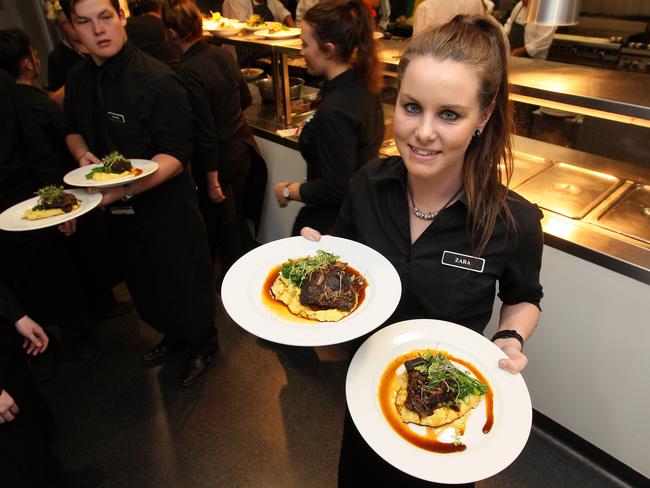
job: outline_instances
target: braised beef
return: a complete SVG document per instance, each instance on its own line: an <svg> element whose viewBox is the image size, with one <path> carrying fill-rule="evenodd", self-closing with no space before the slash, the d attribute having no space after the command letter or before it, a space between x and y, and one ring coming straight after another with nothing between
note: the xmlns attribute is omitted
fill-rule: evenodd
<svg viewBox="0 0 650 488"><path fill-rule="evenodd" d="M112 162L111 167L111 171L114 173L121 173L126 171L130 171L132 169L132 165L130 161L122 158Z"/></svg>
<svg viewBox="0 0 650 488"><path fill-rule="evenodd" d="M447 385L444 381L440 383L434 388L430 388L428 375L417 370L416 367L427 363L419 358L404 362L408 376L407 397L405 405L408 409L416 412L422 416L430 416L438 408L445 406L457 410L458 408L454 402L456 394L448 390Z"/></svg>
<svg viewBox="0 0 650 488"><path fill-rule="evenodd" d="M73 194L61 192L55 196L51 198L43 198L42 204L45 209L60 208L66 213L72 211L74 206L77 204L77 198Z"/></svg>
<svg viewBox="0 0 650 488"><path fill-rule="evenodd" d="M337 264L314 272L303 283L301 289L300 300L301 304L309 306L315 306L327 309L334 308L346 311L350 311L355 307L358 295L358 291L347 273L343 264Z"/></svg>

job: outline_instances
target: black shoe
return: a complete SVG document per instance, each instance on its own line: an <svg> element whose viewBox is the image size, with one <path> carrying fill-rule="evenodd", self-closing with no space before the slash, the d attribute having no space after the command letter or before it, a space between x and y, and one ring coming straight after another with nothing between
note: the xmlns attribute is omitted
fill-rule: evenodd
<svg viewBox="0 0 650 488"><path fill-rule="evenodd" d="M187 387L197 382L200 377L207 369L212 357L213 353L195 353L190 356L186 367L181 376L180 381L181 386Z"/></svg>
<svg viewBox="0 0 650 488"><path fill-rule="evenodd" d="M142 366L149 367L164 363L169 355L179 352L180 348L172 341L164 337L161 342L160 342L144 353L141 357Z"/></svg>

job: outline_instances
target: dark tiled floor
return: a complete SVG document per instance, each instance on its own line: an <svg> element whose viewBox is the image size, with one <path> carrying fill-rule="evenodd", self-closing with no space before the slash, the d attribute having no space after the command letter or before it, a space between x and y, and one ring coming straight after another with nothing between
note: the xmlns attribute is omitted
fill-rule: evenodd
<svg viewBox="0 0 650 488"><path fill-rule="evenodd" d="M344 409L345 351L340 348L303 349L282 347L256 339L223 316L219 317L221 348L205 378L191 389L181 389L175 385L183 365L183 357L177 357L163 366L146 370L139 365L139 354L157 341L157 333L139 322L134 312L126 316L97 324L96 336L105 353L104 359L96 365L86 365L76 361L63 362L56 379L41 386L58 420L54 449L67 469L90 470L103 479L103 487L172 488L233 487L335 487L339 447ZM516 462L499 475L477 484L478 488L539 487L595 487L602 488L626 486L585 461L538 429L533 429L529 442Z"/></svg>

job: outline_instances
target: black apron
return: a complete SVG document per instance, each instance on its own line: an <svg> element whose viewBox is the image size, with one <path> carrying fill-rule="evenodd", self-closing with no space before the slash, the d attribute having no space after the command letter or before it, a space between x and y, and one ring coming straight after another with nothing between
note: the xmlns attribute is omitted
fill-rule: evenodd
<svg viewBox="0 0 650 488"><path fill-rule="evenodd" d="M263 20L267 22L274 21L274 17L272 12L269 7L266 0L261 3L257 3L253 0L251 0L251 5L253 10L253 14L258 15L263 18Z"/></svg>
<svg viewBox="0 0 650 488"><path fill-rule="evenodd" d="M514 19L508 37L511 51L518 48L525 47L525 25L519 24L515 21L520 12L523 7L522 3L519 9L514 15L513 13Z"/></svg>

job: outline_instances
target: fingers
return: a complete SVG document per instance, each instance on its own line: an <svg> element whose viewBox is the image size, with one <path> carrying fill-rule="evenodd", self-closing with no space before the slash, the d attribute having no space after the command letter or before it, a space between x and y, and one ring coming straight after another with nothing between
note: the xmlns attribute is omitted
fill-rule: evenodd
<svg viewBox="0 0 650 488"><path fill-rule="evenodd" d="M498 366L502 369L509 372L514 374L519 373L524 370L528 363L528 358L521 352L514 347L506 347L502 349L508 356L508 359L500 359L498 362Z"/></svg>
<svg viewBox="0 0 650 488"><path fill-rule="evenodd" d="M76 231L76 218L71 220L63 223L58 226L59 231L65 235L65 236L69 236L75 233Z"/></svg>
<svg viewBox="0 0 650 488"><path fill-rule="evenodd" d="M320 241L321 237L321 236L320 232L312 228L308 227L303 227L300 232L301 236L309 240L316 242Z"/></svg>

